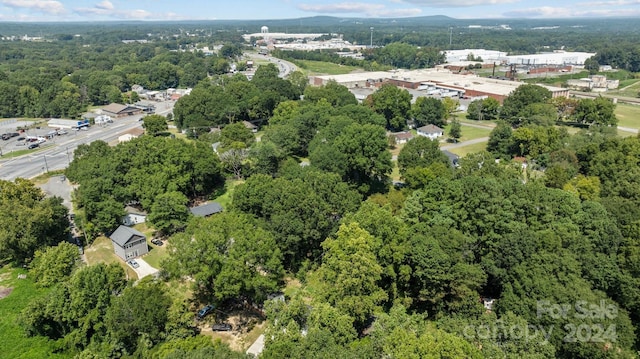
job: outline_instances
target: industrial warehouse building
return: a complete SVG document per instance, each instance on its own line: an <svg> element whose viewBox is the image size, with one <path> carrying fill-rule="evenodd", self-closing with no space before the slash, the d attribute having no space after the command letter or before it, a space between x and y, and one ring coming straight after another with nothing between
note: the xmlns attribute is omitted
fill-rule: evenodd
<svg viewBox="0 0 640 359"><path fill-rule="evenodd" d="M376 89L385 83L390 83L398 87L416 90L424 90L426 94L434 94L438 93L442 96L491 97L501 102L519 86L526 83L522 82L482 77L472 74L457 74L443 68L434 68L436 69L401 70L355 73L351 74L315 76L310 77L310 85L321 86L333 81L350 89ZM552 92L552 97L569 97L569 90L562 88L543 85Z"/></svg>

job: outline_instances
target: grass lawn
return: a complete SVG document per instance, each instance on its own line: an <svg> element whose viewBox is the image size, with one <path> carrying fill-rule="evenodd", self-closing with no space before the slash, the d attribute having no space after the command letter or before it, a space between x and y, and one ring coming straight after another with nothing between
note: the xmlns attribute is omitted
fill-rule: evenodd
<svg viewBox="0 0 640 359"><path fill-rule="evenodd" d="M480 128L462 125L461 126L461 137L458 142L470 140L483 137L488 137L493 129L489 128ZM449 133L451 125L450 123L444 128L446 136Z"/></svg>
<svg viewBox="0 0 640 359"><path fill-rule="evenodd" d="M474 153L486 150L487 143L486 142L482 142L482 143L473 144L466 146L450 149L448 150L451 152L458 155L458 156L463 157L466 155L470 153Z"/></svg>
<svg viewBox="0 0 640 359"><path fill-rule="evenodd" d="M635 105L623 104L620 103L616 105L615 114L618 119L618 126L626 127L631 128L640 129L640 106Z"/></svg>
<svg viewBox="0 0 640 359"><path fill-rule="evenodd" d="M225 184L224 193L213 199L217 202L221 204L223 208L227 208L231 205L233 192L236 186L245 182L242 180L227 180Z"/></svg>
<svg viewBox="0 0 640 359"><path fill-rule="evenodd" d="M637 136L637 133L630 132L619 130L617 130L617 133L619 137L628 137Z"/></svg>
<svg viewBox="0 0 640 359"><path fill-rule="evenodd" d="M103 263L108 264L113 263L117 263L125 270L128 279L132 279L137 280L138 278L134 270L121 260L115 253L110 239L104 236L96 238L91 246L85 248L85 256L89 265L93 265L99 263Z"/></svg>
<svg viewBox="0 0 640 359"><path fill-rule="evenodd" d="M148 264L157 269L160 269L160 264L162 260L168 256L166 240L163 246L157 246L148 242L149 252L142 257Z"/></svg>
<svg viewBox="0 0 640 359"><path fill-rule="evenodd" d="M619 89L611 91L607 91L607 94L624 96L625 97L631 97L633 98L638 97L638 93L640 92L640 80L636 79L629 79L620 81Z"/></svg>
<svg viewBox="0 0 640 359"><path fill-rule="evenodd" d="M0 269L0 288L13 288L13 291L6 297L0 300L0 349L0 358L24 359L31 358L70 358L74 356L57 353L54 353L54 342L44 337L26 337L22 329L17 322L20 313L27 306L31 300L44 296L48 290L37 288L30 278L24 279L17 279L17 275L27 273L22 269L16 269L9 266Z"/></svg>
<svg viewBox="0 0 640 359"><path fill-rule="evenodd" d="M295 64L299 66L303 72L307 75L317 75L321 74L326 75L334 75L347 74L351 72L360 68L351 66L347 66L328 62L305 60L295 60Z"/></svg>
<svg viewBox="0 0 640 359"><path fill-rule="evenodd" d="M394 181L400 181L401 177L401 175L399 171L399 168L396 160L395 162L394 160L393 165L394 165L393 170L390 177Z"/></svg>

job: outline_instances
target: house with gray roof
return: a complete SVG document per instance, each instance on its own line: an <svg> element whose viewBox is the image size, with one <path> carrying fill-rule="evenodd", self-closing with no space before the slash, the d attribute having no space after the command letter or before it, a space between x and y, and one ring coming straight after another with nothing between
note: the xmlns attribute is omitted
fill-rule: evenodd
<svg viewBox="0 0 640 359"><path fill-rule="evenodd" d="M219 213L223 211L223 207L217 202L212 202L210 203L190 208L190 212L197 217L207 217L214 214Z"/></svg>
<svg viewBox="0 0 640 359"><path fill-rule="evenodd" d="M115 252L119 257L126 261L133 258L141 256L149 252L148 246L146 240L146 236L142 233L132 228L122 225L120 225L110 236Z"/></svg>
<svg viewBox="0 0 640 359"><path fill-rule="evenodd" d="M434 140L444 135L444 130L441 128L432 124L428 124L428 125L417 128L417 134L431 139L432 140Z"/></svg>

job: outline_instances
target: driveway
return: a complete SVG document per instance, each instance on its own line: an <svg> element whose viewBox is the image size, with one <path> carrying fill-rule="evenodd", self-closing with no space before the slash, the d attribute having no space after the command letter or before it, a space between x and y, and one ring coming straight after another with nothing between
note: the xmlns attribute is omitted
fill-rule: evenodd
<svg viewBox="0 0 640 359"><path fill-rule="evenodd" d="M138 279L142 279L144 277L149 275L153 275L159 272L159 270L153 267L147 263L144 259L140 258L135 258L135 261L139 264L139 268L132 268L136 273L138 275Z"/></svg>
<svg viewBox="0 0 640 359"><path fill-rule="evenodd" d="M64 176L52 176L47 182L38 186L49 196L57 196L63 198L63 205L68 208L70 213L73 213L73 209L71 201L71 193L73 192L74 188Z"/></svg>
<svg viewBox="0 0 640 359"><path fill-rule="evenodd" d="M249 348L246 352L248 354L252 354L257 357L263 351L265 343L265 339L264 334L261 334L256 340Z"/></svg>

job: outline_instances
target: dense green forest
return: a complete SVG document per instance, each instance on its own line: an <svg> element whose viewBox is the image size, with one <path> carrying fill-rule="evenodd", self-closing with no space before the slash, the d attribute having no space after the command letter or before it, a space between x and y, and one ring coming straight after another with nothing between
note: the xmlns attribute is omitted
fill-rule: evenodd
<svg viewBox="0 0 640 359"><path fill-rule="evenodd" d="M0 311L12 302L12 323L0 322L11 336L37 341L51 356L85 358L249 358L201 332L212 320L196 321L194 312L211 303L221 312L240 308L265 320L263 358L635 358L640 348L636 333L640 330L640 211L640 137L618 137L614 102L607 99L553 99L548 89L532 84L522 85L503 101L483 99L472 103L466 115L475 124L495 122L485 151L468 154L453 164L436 143L420 135L398 148L387 134L417 125L454 123L455 100L422 99L413 103L408 91L386 84L360 104L346 87L334 83L310 88L301 72L282 80L275 65L261 65L251 80L242 75L217 76L216 63L233 61L239 47L228 42L221 57L172 50L180 39L150 44L119 44L124 34L111 33L112 44L71 37L49 43L11 43L1 49L2 86L30 95L33 101L17 108L25 98L5 96L4 108L17 111L5 116L43 116L59 95L78 108L121 96L135 83L159 89L174 86L193 86L192 93L179 99L170 118L155 115L144 118L145 136L112 147L101 141L79 145L64 175L78 187L73 196L77 222L89 243L116 230L128 204L147 211L149 225L168 243L158 279L129 280L120 264L85 265L69 239L68 210L59 198L47 198L30 180L0 181L0 261L3 273L26 273L33 297L14 303L16 292L0 300ZM227 195L231 198L224 212L205 218L192 216L189 206ZM376 51L408 52L406 67L421 66L439 61L430 47L419 66L415 45L397 44ZM106 97L90 97L93 80L97 89L110 88ZM253 133L242 121L258 123L261 131ZM401 181L392 184L395 161ZM170 123L183 133L168 134ZM268 299L283 290L284 300Z"/></svg>

